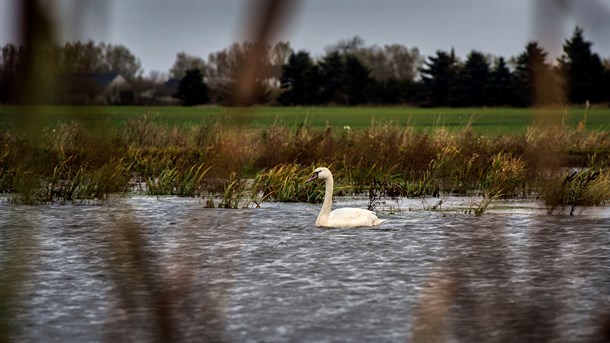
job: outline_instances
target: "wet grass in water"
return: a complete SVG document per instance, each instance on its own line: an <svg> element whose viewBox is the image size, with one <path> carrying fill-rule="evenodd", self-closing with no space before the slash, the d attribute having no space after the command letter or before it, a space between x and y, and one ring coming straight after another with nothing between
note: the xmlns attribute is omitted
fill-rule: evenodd
<svg viewBox="0 0 610 343"><path fill-rule="evenodd" d="M234 209L245 208L249 206L250 202L249 195L251 194L251 190L246 180L237 177L237 173L233 172L225 183L220 203L217 207L223 208Z"/></svg>
<svg viewBox="0 0 610 343"><path fill-rule="evenodd" d="M565 172L558 177L551 178L545 182L545 186L541 192L541 197L547 209L547 213L551 214L557 211L562 212L569 209L569 215L574 215L578 207L597 206L604 204L610 197L610 178L608 173L596 168L587 168L582 170Z"/></svg>

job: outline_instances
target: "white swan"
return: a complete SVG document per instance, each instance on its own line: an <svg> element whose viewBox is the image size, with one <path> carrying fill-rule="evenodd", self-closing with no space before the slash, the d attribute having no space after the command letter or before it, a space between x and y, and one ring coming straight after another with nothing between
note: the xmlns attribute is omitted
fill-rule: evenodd
<svg viewBox="0 0 610 343"><path fill-rule="evenodd" d="M345 228L378 226L385 221L379 219L372 211L356 208L342 208L331 211L333 191L333 176L329 169L324 167L316 168L313 174L306 182L309 182L318 179L325 180L325 194L322 208L316 220L315 226L320 227L341 227Z"/></svg>

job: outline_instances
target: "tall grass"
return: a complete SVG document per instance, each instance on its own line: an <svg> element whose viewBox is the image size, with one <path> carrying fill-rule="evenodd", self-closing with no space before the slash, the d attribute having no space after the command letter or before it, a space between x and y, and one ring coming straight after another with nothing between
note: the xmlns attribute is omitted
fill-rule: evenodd
<svg viewBox="0 0 610 343"><path fill-rule="evenodd" d="M394 123L373 123L367 128L356 130L349 128L314 128L304 123L297 127L275 126L247 128L218 121L189 126L167 126L148 116L128 121L121 127L101 130L80 122L67 122L42 129L35 141L7 128L0 132L0 191L12 194L13 201L27 204L105 199L111 193L139 190L152 195L168 195L213 198L221 198L218 205L234 208L245 202L259 204L263 201L291 201L320 202L323 196L321 188L303 182L315 166L329 166L335 176L337 194L369 194L374 198L436 196L441 194L482 195L486 198L540 196L554 209L572 204L599 204L608 198L606 191L610 143L607 131L586 131L572 126L545 128L533 125L523 134L486 136L475 132L470 126L450 131L441 126L425 131ZM576 176L568 181L563 170L588 168L590 156L596 156L597 177ZM573 194L574 200L553 201L559 194ZM582 184L583 192L571 191L568 185ZM599 199L595 201L580 200L586 196Z"/></svg>

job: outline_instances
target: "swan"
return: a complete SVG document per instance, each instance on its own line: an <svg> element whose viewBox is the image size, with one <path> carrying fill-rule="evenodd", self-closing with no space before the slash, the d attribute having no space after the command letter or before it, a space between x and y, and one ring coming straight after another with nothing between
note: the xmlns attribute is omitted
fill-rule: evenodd
<svg viewBox="0 0 610 343"><path fill-rule="evenodd" d="M333 191L333 176L329 169L324 167L320 167L315 170L313 174L306 182L310 182L318 179L325 180L325 194L322 208L314 224L318 227L341 227L345 228L364 227L369 227L378 226L385 221L378 218L374 212L368 210L356 208L342 208L331 211Z"/></svg>

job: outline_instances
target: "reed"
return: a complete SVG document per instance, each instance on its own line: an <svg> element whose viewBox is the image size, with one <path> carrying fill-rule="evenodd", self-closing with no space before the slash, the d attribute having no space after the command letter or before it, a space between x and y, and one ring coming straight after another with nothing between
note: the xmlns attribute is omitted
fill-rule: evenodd
<svg viewBox="0 0 610 343"><path fill-rule="evenodd" d="M279 165L267 170L258 173L253 182L253 194L256 194L261 201L265 201L270 200L282 202L303 202L316 203L321 202L324 196L324 191L312 183L305 183L306 178L311 175L315 167L302 167L296 164L289 164L287 165Z"/></svg>

